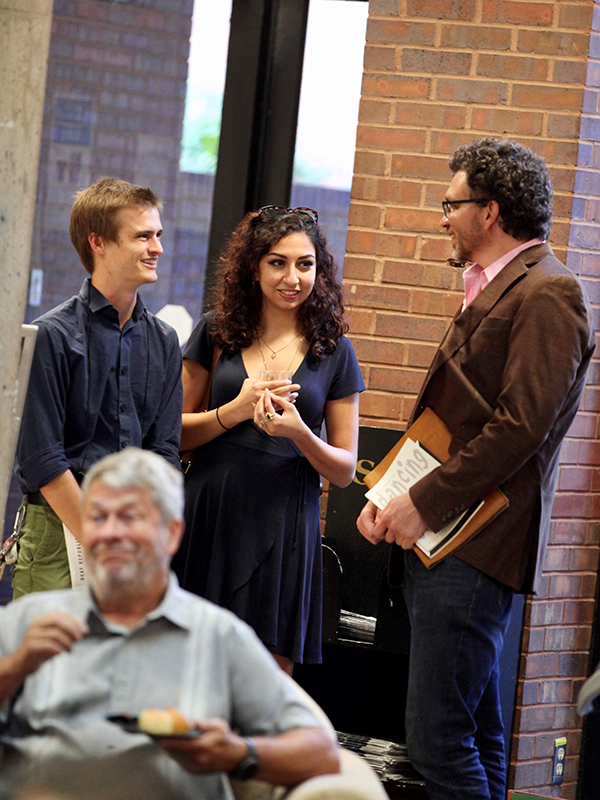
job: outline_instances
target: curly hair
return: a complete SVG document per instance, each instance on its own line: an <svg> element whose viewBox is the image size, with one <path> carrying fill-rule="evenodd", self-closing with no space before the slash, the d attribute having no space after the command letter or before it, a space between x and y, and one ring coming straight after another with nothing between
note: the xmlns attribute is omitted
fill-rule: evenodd
<svg viewBox="0 0 600 800"><path fill-rule="evenodd" d="M220 272L215 304L215 312L210 329L212 341L226 352L231 353L249 346L258 335L261 325L262 293L258 280L259 261L271 250L272 246L288 235L296 233L306 234L314 246L316 257L316 274L313 289L299 309L297 318L302 334L309 344L309 356L318 363L325 354L333 352L342 335L349 329L345 320L341 289L336 280L336 271L332 255L328 252L325 238L316 224L294 213L290 213L277 220L255 212L249 212L231 235L219 262Z"/></svg>
<svg viewBox="0 0 600 800"><path fill-rule="evenodd" d="M551 226L553 188L544 159L528 148L515 142L486 137L459 148L450 157L449 164L452 172L464 171L474 199L498 201L501 229L518 240L527 241L533 238L548 239Z"/></svg>

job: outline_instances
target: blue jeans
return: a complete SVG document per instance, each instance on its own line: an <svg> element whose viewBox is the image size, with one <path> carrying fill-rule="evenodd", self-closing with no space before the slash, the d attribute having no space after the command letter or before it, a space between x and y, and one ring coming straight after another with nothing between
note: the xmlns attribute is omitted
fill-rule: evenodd
<svg viewBox="0 0 600 800"><path fill-rule="evenodd" d="M509 621L513 591L452 555L429 571L411 550L405 554L404 593L411 624L410 664L406 716L406 732L408 753L412 763L424 778L431 800L504 800L506 777L503 728L498 687L498 660Z"/></svg>

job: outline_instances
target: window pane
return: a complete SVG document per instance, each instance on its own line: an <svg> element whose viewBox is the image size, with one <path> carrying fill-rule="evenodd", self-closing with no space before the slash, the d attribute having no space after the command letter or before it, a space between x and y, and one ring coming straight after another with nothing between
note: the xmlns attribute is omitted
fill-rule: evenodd
<svg viewBox="0 0 600 800"><path fill-rule="evenodd" d="M221 123L221 114L225 80L232 0L221 0L217 3L206 0L196 0L192 25L189 65L178 191L178 207L171 303L185 306L195 322L201 314L214 184Z"/></svg>
<svg viewBox="0 0 600 800"><path fill-rule="evenodd" d="M338 266L340 277L344 253L354 156L368 10L368 3L360 0L311 0L310 4L299 113L291 204L295 206L308 206L318 210L329 245Z"/></svg>
<svg viewBox="0 0 600 800"><path fill-rule="evenodd" d="M182 171L215 175L225 77L232 0L222 0L217 4L204 0L196 0L192 24L186 101L180 166Z"/></svg>

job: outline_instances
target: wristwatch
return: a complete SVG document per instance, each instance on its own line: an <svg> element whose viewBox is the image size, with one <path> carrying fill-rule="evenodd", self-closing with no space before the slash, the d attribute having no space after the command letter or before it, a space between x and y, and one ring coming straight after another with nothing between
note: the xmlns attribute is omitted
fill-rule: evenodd
<svg viewBox="0 0 600 800"><path fill-rule="evenodd" d="M260 764L254 740L246 736L245 740L248 750L247 754L242 760L229 774L231 778L244 781L250 779L255 776Z"/></svg>

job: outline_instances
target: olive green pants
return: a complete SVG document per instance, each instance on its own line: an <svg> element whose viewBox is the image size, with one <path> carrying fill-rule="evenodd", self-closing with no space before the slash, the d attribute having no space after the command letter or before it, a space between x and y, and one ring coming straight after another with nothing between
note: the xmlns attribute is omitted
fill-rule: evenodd
<svg viewBox="0 0 600 800"><path fill-rule="evenodd" d="M71 580L63 527L61 522L53 510L48 506L33 505L27 504L25 521L22 528L22 536L19 542L19 550L18 559L13 569L13 600L30 593L55 589L71 588Z"/></svg>

